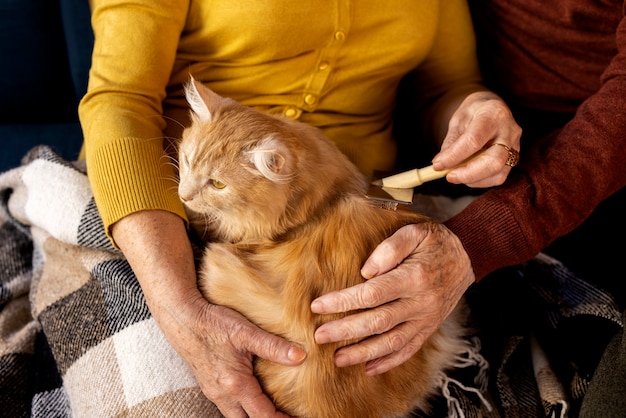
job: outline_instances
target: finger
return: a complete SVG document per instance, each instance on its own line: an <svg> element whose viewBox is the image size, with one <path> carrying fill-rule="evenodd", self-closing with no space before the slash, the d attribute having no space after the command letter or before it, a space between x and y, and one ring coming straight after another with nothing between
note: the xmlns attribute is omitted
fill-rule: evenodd
<svg viewBox="0 0 626 418"><path fill-rule="evenodd" d="M236 418L240 417L245 418L254 416L279 417L287 417L287 415L277 411L275 406L271 400L262 390L257 380L251 375L242 382L234 379L223 383L221 387L220 397L214 400L214 402L222 414L228 418Z"/></svg>
<svg viewBox="0 0 626 418"><path fill-rule="evenodd" d="M257 356L275 363L281 364L287 366L295 366L300 364L306 359L306 352L301 346L276 335L267 332L257 327L251 334L240 333L243 338L240 346Z"/></svg>
<svg viewBox="0 0 626 418"><path fill-rule="evenodd" d="M244 397L242 401L242 407L248 417L258 417L262 416L281 417L287 418L289 415L277 410L270 398L259 389L259 391L249 396Z"/></svg>
<svg viewBox="0 0 626 418"><path fill-rule="evenodd" d="M410 343L409 343L399 350L382 357L377 358L367 363L365 370L366 375L371 376L384 373L396 367L405 362L414 355L423 345L427 338L424 334L417 334Z"/></svg>
<svg viewBox="0 0 626 418"><path fill-rule="evenodd" d="M379 367L380 360L384 359L385 368L391 358L404 361L420 349L424 341L419 334L416 334L414 328L415 321L400 324L384 334L375 335L356 344L343 347L336 352L335 359L335 364L339 367L345 367L367 362L377 370ZM395 354L402 353L399 357Z"/></svg>
<svg viewBox="0 0 626 418"><path fill-rule="evenodd" d="M440 152L433 158L432 162L435 170L441 170L451 168L462 163L462 162L478 152L482 149L486 142L493 138L496 133L496 125L487 121L485 117L481 117L481 113L479 112L471 117L464 117L452 118L450 128L443 142Z"/></svg>
<svg viewBox="0 0 626 418"><path fill-rule="evenodd" d="M362 276L367 279L389 272L396 267L414 251L419 246L430 230L427 223L422 224L414 224L405 226L399 229L391 236L378 245L365 262L361 270Z"/></svg>
<svg viewBox="0 0 626 418"><path fill-rule="evenodd" d="M448 182L458 184L462 183L472 187L487 187L502 184L506 179L510 171L511 167L505 164L507 156L503 155L502 151L508 155L504 149L500 150L501 147L490 146L481 153L478 157L464 165L454 169L446 177Z"/></svg>
<svg viewBox="0 0 626 418"><path fill-rule="evenodd" d="M451 141L447 144L446 148L442 147L441 151L433 158L432 162L434 170L440 170L449 169L458 165L475 154L480 151L483 145L480 140L481 137L474 136L472 133L465 132L462 134L458 134L458 137L453 142ZM455 133L449 133L449 135L453 135Z"/></svg>
<svg viewBox="0 0 626 418"><path fill-rule="evenodd" d="M214 342L222 347L226 346L238 352L240 357L253 354L273 362L289 366L300 364L306 356L304 349L299 345L264 330L257 326L235 311L225 307L214 305L207 306L218 313L211 316L213 321L210 329L222 331L211 334L222 336L221 340ZM216 318L222 319L217 322ZM201 325L206 326L206 322Z"/></svg>
<svg viewBox="0 0 626 418"><path fill-rule="evenodd" d="M451 119L449 130L442 144L441 151L433 160L434 169L439 170L453 167L477 152L486 145L495 142L501 142L518 150L522 130L515 121L510 111L504 102L491 93L484 92L470 95L473 99L467 100L468 106L462 106L464 110L455 113Z"/></svg>
<svg viewBox="0 0 626 418"><path fill-rule="evenodd" d="M411 319L423 316L422 312L416 311L416 307L432 306L424 301L428 300L424 298L421 303L414 300L400 298L407 293L410 286L405 284L409 281L393 278L381 286L388 289L388 294L393 295L393 301L379 305L374 309L369 309L349 315L343 318L327 322L317 328L314 335L316 343L323 344L367 337L384 333ZM393 340L394 344L406 344L406 340ZM391 345L389 349L395 349L401 345ZM390 334L395 337L399 334Z"/></svg>
<svg viewBox="0 0 626 418"><path fill-rule="evenodd" d="M246 412L242 407L237 405L230 407L221 406L216 402L214 402L217 407L222 415L226 418L246 418L249 416Z"/></svg>
<svg viewBox="0 0 626 418"><path fill-rule="evenodd" d="M247 374L229 374L203 389L208 398L212 400L225 417L247 417L248 415L244 409L244 403L251 404L250 401L244 402L244 399L253 393L262 393L259 383L252 375L251 368ZM272 404L270 411L275 409ZM254 406L248 405L249 409ZM198 380L202 383L202 379Z"/></svg>
<svg viewBox="0 0 626 418"><path fill-rule="evenodd" d="M311 311L318 314L327 314L340 313L377 307L400 298L407 293L410 289L411 284L409 280L402 279L406 274L403 270L395 269L363 283L337 291L330 292L315 299L311 304Z"/></svg>
<svg viewBox="0 0 626 418"><path fill-rule="evenodd" d="M312 312L320 314L345 313L351 311L376 307L392 301L401 296L407 290L403 283L399 282L394 286L389 283L389 279L382 277L338 291L331 292L319 297L311 303L311 308ZM362 314L355 314L350 316L355 318L355 322ZM345 318L341 320L329 322L328 324L346 320Z"/></svg>
<svg viewBox="0 0 626 418"><path fill-rule="evenodd" d="M376 310L371 310L355 313L340 319L328 322L318 327L314 334L316 343L320 344L362 338L387 331L401 321L404 317L403 312L396 307L397 303L389 303L378 307Z"/></svg>

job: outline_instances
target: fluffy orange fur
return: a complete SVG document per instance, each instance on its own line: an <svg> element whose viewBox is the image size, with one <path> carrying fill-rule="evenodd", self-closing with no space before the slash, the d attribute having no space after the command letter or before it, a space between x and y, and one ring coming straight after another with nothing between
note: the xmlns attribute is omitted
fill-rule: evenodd
<svg viewBox="0 0 626 418"><path fill-rule="evenodd" d="M366 180L356 167L316 128L278 116L264 114L218 95L192 78L185 91L192 108L192 125L185 130L179 149L180 180L179 192L195 227L207 241L199 274L199 287L209 301L237 310L263 329L304 345L308 354L304 363L297 367L287 367L260 359L255 361L255 371L264 390L281 410L302 418L404 417L417 407L428 411L429 398L437 392L440 374L453 366L455 357L466 349L463 307L459 306L440 328L411 359L384 374L369 377L364 374L364 365L341 368L334 366L333 355L338 348L356 341L319 345L314 342L314 331L319 325L342 315L319 316L311 312L310 303L317 296L364 282L359 269L376 246L403 225L430 221L423 216L407 211L390 211L376 207L365 196Z"/></svg>

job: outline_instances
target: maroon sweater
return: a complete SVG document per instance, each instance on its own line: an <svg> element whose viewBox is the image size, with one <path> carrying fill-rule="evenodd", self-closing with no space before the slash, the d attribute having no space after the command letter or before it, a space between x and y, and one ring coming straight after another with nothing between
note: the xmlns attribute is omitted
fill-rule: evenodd
<svg viewBox="0 0 626 418"><path fill-rule="evenodd" d="M626 185L626 3L619 0L594 1L576 0L469 0L475 20L481 62L487 83L511 105L523 128L521 164L513 169L505 185L490 190L479 197L462 212L445 223L459 237L472 261L477 280L499 268L520 263L530 259L559 237L575 229L591 214L600 202ZM541 138L533 138L534 134L542 131L542 125L555 122L559 129ZM566 123L559 122L565 116Z"/></svg>

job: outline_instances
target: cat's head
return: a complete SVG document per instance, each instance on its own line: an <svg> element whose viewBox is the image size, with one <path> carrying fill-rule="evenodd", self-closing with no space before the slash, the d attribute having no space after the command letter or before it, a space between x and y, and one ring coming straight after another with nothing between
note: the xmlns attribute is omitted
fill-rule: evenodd
<svg viewBox="0 0 626 418"><path fill-rule="evenodd" d="M317 129L260 112L217 94L192 78L186 86L185 93L191 108L192 123L184 132L179 148L179 194L198 230L204 228L216 239L234 242L246 239L272 238L305 219L310 213L311 207L324 198L325 188L332 186L323 182L331 176L335 177L345 169L344 156L322 136Z"/></svg>

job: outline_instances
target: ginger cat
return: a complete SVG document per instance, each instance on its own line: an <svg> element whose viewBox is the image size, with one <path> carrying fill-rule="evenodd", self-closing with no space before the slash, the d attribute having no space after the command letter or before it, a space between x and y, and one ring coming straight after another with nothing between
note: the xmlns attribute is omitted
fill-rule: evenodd
<svg viewBox="0 0 626 418"><path fill-rule="evenodd" d="M466 349L463 307L459 306L440 328L410 360L383 374L367 378L363 365L341 368L334 366L333 355L338 348L356 341L319 345L314 342L314 330L323 323L340 317L336 315L321 316L311 313L310 304L316 296L364 282L359 269L377 245L403 225L428 221L425 217L408 211L391 211L379 208L365 197L366 179L350 161L317 129L300 122L262 113L220 96L193 79L186 86L186 97L192 108L192 125L185 130L179 148L180 177L179 192L195 227L207 241L199 273L199 286L208 301L235 309L263 329L303 345L308 353L305 363L296 367L287 367L256 358L254 370L264 390L280 409L291 415L306 418L404 417L417 408L428 411L429 397L437 393L442 373L453 366L455 357Z"/></svg>

